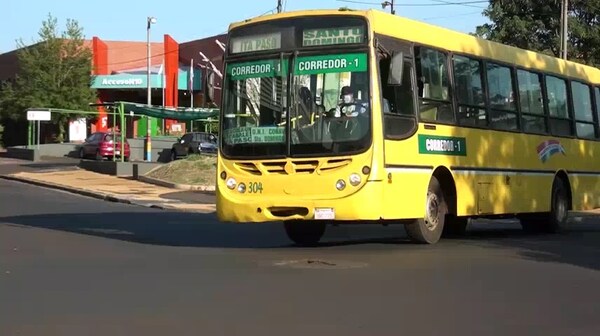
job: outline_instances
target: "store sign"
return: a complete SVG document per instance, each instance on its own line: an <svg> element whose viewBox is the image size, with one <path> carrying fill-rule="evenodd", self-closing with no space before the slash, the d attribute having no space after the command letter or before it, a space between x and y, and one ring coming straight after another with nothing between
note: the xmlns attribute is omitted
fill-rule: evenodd
<svg viewBox="0 0 600 336"><path fill-rule="evenodd" d="M364 42L364 27L341 27L339 28L312 29L303 31L303 40L302 45L305 46L332 45L339 44L356 44Z"/></svg>
<svg viewBox="0 0 600 336"><path fill-rule="evenodd" d="M229 75L232 80L241 80L251 78L274 77L280 74L281 67L279 60L262 60L258 61L250 62L227 64L227 75Z"/></svg>
<svg viewBox="0 0 600 336"><path fill-rule="evenodd" d="M109 89L126 88L130 89L135 88L145 88L147 85L147 76L141 75L119 74L114 75L98 75L93 77L93 81L91 87L97 89ZM159 83L153 83L157 80L160 80L159 76L155 75L151 75L151 82L154 88L154 84L161 84Z"/></svg>
<svg viewBox="0 0 600 336"><path fill-rule="evenodd" d="M27 111L27 120L32 121L50 121L51 119L51 112L48 110L31 110Z"/></svg>
<svg viewBox="0 0 600 336"><path fill-rule="evenodd" d="M231 39L231 53L243 53L277 49L281 48L281 32L276 33L239 37Z"/></svg>
<svg viewBox="0 0 600 336"><path fill-rule="evenodd" d="M130 86L142 85L144 81L140 78L117 79L112 79L104 78L101 80L102 85L109 86L113 85L120 86L127 86L132 85Z"/></svg>
<svg viewBox="0 0 600 336"><path fill-rule="evenodd" d="M325 73L354 72L363 72L367 70L367 55L364 53L358 53L354 54L339 54L303 57L299 57L296 63L294 74L298 75L305 75Z"/></svg>

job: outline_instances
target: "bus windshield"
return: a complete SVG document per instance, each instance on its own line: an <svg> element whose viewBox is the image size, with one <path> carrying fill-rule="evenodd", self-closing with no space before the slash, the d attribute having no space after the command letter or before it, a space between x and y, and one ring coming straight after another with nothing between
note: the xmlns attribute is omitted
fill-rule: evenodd
<svg viewBox="0 0 600 336"><path fill-rule="evenodd" d="M360 53L320 54L308 56L300 55L295 58L256 60L251 62L231 62L226 65L226 71L223 137L224 150L226 154L237 156L284 156L339 155L364 150L369 143L371 113L370 109L367 64L367 52Z"/></svg>

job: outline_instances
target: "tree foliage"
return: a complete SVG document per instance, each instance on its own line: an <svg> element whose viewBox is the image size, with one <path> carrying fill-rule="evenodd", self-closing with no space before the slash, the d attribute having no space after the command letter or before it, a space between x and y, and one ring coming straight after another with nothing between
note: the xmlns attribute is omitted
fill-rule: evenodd
<svg viewBox="0 0 600 336"><path fill-rule="evenodd" d="M83 30L75 20L68 19L66 23L66 29L59 34L58 30L57 19L48 14L48 19L43 22L38 34L39 39L32 45L26 46L21 39L17 43L18 51L19 73L13 83L4 83L0 95L1 116L16 119L25 118L25 110L32 107L45 108L58 108L90 111L89 103L96 102L96 92L90 88L92 77L92 53L89 47L85 46ZM70 119L81 117L84 115L52 113L53 122L58 126L58 140L63 142L65 134L65 127Z"/></svg>
<svg viewBox="0 0 600 336"><path fill-rule="evenodd" d="M560 56L561 6L562 0L490 0L490 4L484 13L492 22L477 27L476 34L481 37L514 46L544 53L558 57ZM568 15L568 37L567 50L569 59L586 64L600 66L600 0L569 0Z"/></svg>

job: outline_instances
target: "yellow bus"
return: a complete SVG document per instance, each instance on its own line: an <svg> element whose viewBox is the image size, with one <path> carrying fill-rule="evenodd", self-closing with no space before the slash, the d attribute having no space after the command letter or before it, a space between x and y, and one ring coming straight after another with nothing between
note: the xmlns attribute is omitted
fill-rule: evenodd
<svg viewBox="0 0 600 336"><path fill-rule="evenodd" d="M309 245L319 242L327 224L404 224L409 237L416 242L434 244L445 234L463 234L469 218L519 217L524 230L554 232L566 229L568 211L590 209L600 206L600 136L598 118L600 110L600 69L520 49L374 10L313 10L274 14L230 25L224 68L219 155L217 173L217 211L219 220L233 222L282 221L289 238L298 244Z"/></svg>

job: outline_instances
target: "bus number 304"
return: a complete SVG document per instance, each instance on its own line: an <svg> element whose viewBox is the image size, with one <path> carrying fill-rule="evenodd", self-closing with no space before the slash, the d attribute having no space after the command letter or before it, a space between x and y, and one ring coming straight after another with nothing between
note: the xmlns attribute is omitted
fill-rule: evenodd
<svg viewBox="0 0 600 336"><path fill-rule="evenodd" d="M249 182L248 187L248 192L251 193L262 193L263 188L261 182Z"/></svg>

